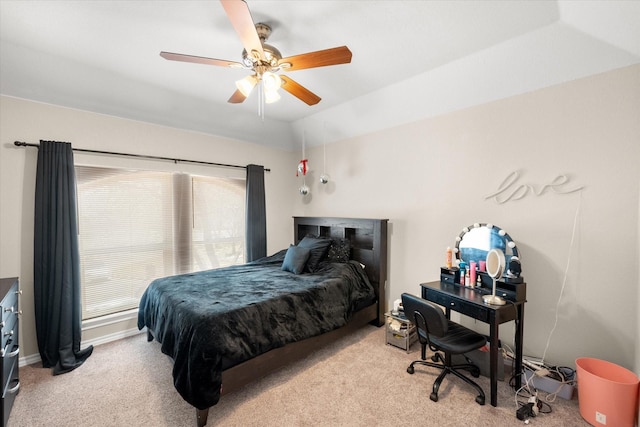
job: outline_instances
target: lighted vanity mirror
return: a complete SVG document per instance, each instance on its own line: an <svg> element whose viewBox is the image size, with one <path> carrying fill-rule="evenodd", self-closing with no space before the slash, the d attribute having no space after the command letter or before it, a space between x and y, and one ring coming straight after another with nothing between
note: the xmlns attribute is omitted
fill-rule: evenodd
<svg viewBox="0 0 640 427"><path fill-rule="evenodd" d="M458 263L463 260L468 266L471 261L477 262L486 260L489 252L493 249L501 250L505 256L506 266L509 266L512 258L515 257L519 259L518 251L515 243L507 233L499 227L491 224L483 223L476 223L468 227L465 227L456 239L456 245L454 250Z"/></svg>

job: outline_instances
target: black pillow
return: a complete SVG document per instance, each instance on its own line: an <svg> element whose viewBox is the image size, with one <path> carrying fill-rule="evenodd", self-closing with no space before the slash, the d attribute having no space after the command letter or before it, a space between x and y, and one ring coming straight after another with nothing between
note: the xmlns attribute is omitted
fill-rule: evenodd
<svg viewBox="0 0 640 427"><path fill-rule="evenodd" d="M327 258L330 262L336 262L345 263L350 260L351 245L349 239L336 239L332 241L328 251Z"/></svg>
<svg viewBox="0 0 640 427"><path fill-rule="evenodd" d="M330 239L310 237L311 236L306 236L298 243L298 247L301 247L310 249L310 254L306 264L306 271L313 273L318 270L318 267L320 263L325 256L331 243Z"/></svg>
<svg viewBox="0 0 640 427"><path fill-rule="evenodd" d="M291 272L295 274L301 274L303 271L310 254L310 249L293 245L290 245L286 253L282 266L282 270Z"/></svg>

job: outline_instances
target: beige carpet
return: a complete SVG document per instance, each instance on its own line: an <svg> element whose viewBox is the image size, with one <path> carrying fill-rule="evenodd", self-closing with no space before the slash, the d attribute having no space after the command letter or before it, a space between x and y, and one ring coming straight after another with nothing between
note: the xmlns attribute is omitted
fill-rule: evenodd
<svg viewBox="0 0 640 427"><path fill-rule="evenodd" d="M406 374L406 368L412 360L419 358L419 345L414 344L410 355L400 349L385 344L384 328L366 327L350 337L323 349L313 356L297 364L254 383L238 392L222 397L221 402L210 410L208 426L508 426L525 425L515 417L516 407L512 390L503 382L499 382L498 407L489 405L489 381L483 377L478 380L487 395L487 405L481 406L474 402L474 391L457 378L449 376L441 386L439 403L432 402L428 397L437 371L429 368L417 368L415 375ZM192 427L196 426L195 409L182 400L172 385L171 360L160 352L159 343L147 343L145 333L136 336L96 347L93 354L84 365L70 373L55 377L38 364L21 368L21 387L9 420L9 427L62 426L151 426ZM553 412L531 419L529 426L589 426L580 416L576 397L570 401L559 398L551 404Z"/></svg>

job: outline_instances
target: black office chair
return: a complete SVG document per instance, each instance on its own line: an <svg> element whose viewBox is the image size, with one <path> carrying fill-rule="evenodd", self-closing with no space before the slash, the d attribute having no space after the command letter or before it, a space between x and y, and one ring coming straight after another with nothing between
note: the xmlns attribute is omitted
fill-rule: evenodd
<svg viewBox="0 0 640 427"><path fill-rule="evenodd" d="M478 367L472 364L452 364L452 355L461 354L481 348L486 344L486 337L474 331L447 319L442 309L426 300L409 294L404 293L401 295L405 316L415 324L419 341L422 345L421 360L416 360L406 369L409 374L415 373L414 365L419 364L442 369L434 384L430 398L434 402L438 402L438 390L445 376L451 372L475 388L479 394L475 400L480 405L485 405L485 394L480 386L459 371L466 370L470 372L473 377L479 377L480 371ZM436 353L431 357L432 362L426 361L426 350L427 346ZM444 352L444 357L440 352Z"/></svg>

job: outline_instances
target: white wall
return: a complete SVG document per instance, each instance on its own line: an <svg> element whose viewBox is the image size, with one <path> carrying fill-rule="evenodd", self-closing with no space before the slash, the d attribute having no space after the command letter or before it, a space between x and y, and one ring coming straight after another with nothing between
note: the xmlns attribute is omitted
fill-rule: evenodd
<svg viewBox="0 0 640 427"><path fill-rule="evenodd" d="M583 356L602 358L638 371L638 335L639 239L640 115L640 66L634 66L426 120L326 145L327 170L333 181L324 187L316 181L322 171L323 146L306 149L312 170L306 182L311 182L311 196L297 199L295 214L380 217L390 219L390 233L388 305L404 291L420 294L420 283L439 278L439 267L444 264L446 246L452 246L461 229L476 222L490 222L504 228L519 245L528 292L525 313L525 355L543 356L550 336L545 360L553 364L573 366L576 358ZM503 180L512 172L519 172L518 185L529 185L538 191L561 175L568 179L562 190L585 187L580 193L560 194L548 191L538 196L531 193L520 199L500 204L484 197L498 189ZM501 327L501 339L512 344L514 331L511 323ZM489 332L482 323L474 327Z"/></svg>
<svg viewBox="0 0 640 427"><path fill-rule="evenodd" d="M292 239L292 214L390 218L390 234L388 304L405 291L419 293L419 283L437 279L447 248L462 228L475 222L491 222L507 230L519 245L529 291L525 314L525 353L541 357L554 324L559 300L558 322L545 357L551 363L573 366L576 356L599 357L639 371L638 323L640 171L640 66L635 66L376 133L327 145L327 169L333 180L325 187L316 182L322 169L322 147L306 148L312 171L306 179L313 193L305 199L296 194L302 179L293 178L300 154L267 149L256 145L0 96L0 277L20 276L24 293L22 300L21 346L25 355L37 354L33 314L32 229L36 150L12 146L15 139L33 143L41 139L69 141L77 147L244 164L257 162L273 169L266 175L269 253L287 246ZM563 174L571 181L561 188L585 187L581 193L532 195L502 204L486 199L512 171L520 172L519 184L528 184L538 189ZM502 340L512 342L513 328L509 323L501 328ZM560 300L566 271L566 284ZM576 235L572 233L576 218Z"/></svg>
<svg viewBox="0 0 640 427"><path fill-rule="evenodd" d="M15 148L14 140L37 144L41 139L71 142L76 148L132 153L242 165L252 163L264 165L272 171L264 174L267 199L268 254L286 247L293 241L292 198L296 190L292 171L296 163L295 154L252 144L107 116L1 96L0 103L0 277L19 276L23 293L21 301L22 310L20 338L21 358L29 358L38 353L35 335L35 320L33 312L33 229L35 174L37 148ZM142 161L116 157L76 154L75 161L87 164L116 165L125 167L174 168L187 171L210 173L212 167L177 165L170 163ZM116 323L107 327L83 332L83 342L88 337L99 340L101 336L120 333L135 327L135 319ZM244 175L244 171L215 168L218 173Z"/></svg>

